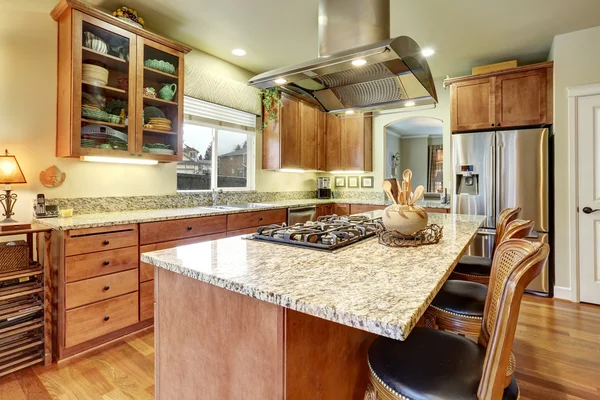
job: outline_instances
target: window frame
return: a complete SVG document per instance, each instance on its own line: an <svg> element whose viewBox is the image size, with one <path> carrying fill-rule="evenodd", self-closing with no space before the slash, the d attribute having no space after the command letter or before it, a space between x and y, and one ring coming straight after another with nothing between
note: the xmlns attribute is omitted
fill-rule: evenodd
<svg viewBox="0 0 600 400"><path fill-rule="evenodd" d="M255 191L256 165L256 133L241 129L202 122L185 119L184 126L188 124L211 129L212 137L211 174L210 185L210 189L202 190L183 190L177 189L177 193L210 193L214 191L234 192L235 191ZM246 178L247 185L244 187L218 187L218 131L242 133L247 135L247 147L248 151L247 158L247 174Z"/></svg>

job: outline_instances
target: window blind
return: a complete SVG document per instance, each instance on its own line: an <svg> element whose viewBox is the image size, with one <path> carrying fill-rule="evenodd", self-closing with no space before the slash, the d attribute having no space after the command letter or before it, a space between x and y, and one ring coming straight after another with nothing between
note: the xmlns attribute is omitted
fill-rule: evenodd
<svg viewBox="0 0 600 400"><path fill-rule="evenodd" d="M187 120L200 123L207 123L213 125L237 129L252 132L254 132L256 127L256 115L242 111L197 99L188 96L184 96L184 119Z"/></svg>

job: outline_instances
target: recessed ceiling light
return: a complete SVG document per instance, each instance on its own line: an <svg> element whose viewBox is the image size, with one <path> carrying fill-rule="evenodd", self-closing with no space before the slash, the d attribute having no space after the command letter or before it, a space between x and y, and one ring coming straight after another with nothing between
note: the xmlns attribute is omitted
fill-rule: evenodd
<svg viewBox="0 0 600 400"><path fill-rule="evenodd" d="M353 110L348 110L344 112L346 113L344 114L350 115L355 113L355 111Z"/></svg>
<svg viewBox="0 0 600 400"><path fill-rule="evenodd" d="M410 107L415 106L415 102L413 101L408 101L405 103L405 107Z"/></svg>
<svg viewBox="0 0 600 400"><path fill-rule="evenodd" d="M248 53L243 49L236 48L238 49L232 49L232 54L236 56L244 56Z"/></svg>
<svg viewBox="0 0 600 400"><path fill-rule="evenodd" d="M357 59L352 61L352 65L357 66L362 66L366 64L367 62L366 60L362 59Z"/></svg>
<svg viewBox="0 0 600 400"><path fill-rule="evenodd" d="M422 55L426 57L428 57L434 54L435 52L435 50L431 48L425 48L423 49L422 50Z"/></svg>
<svg viewBox="0 0 600 400"><path fill-rule="evenodd" d="M274 81L274 82L279 85L287 83L287 80L283 78L279 78Z"/></svg>

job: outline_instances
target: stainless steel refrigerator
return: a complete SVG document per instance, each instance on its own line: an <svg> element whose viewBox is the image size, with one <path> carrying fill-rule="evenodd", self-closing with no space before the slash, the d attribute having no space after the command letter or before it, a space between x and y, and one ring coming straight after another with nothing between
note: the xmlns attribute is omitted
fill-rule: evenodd
<svg viewBox="0 0 600 400"><path fill-rule="evenodd" d="M452 134L453 156L453 211L457 213L483 215L487 217L469 250L470 255L490 256L493 248L498 213L503 209L517 206L523 209L517 218L535 221L534 231L529 239L550 243L551 227L549 215L550 190L549 185L549 133L547 128L505 131ZM549 262L540 275L528 286L527 290L550 296L552 290L553 272L552 262Z"/></svg>

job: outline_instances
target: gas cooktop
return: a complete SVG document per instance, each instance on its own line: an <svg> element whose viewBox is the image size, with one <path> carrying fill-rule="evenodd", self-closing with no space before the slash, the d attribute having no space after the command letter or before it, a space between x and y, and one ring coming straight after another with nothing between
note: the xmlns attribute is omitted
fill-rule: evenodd
<svg viewBox="0 0 600 400"><path fill-rule="evenodd" d="M309 221L304 223L288 226L284 223L280 225L275 224L259 227L256 233L252 235L250 239L262 240L276 243L292 245L324 250L334 250L357 242L375 235L377 230L381 223L381 218L370 218L363 215L343 216L331 215L318 217L317 221Z"/></svg>

